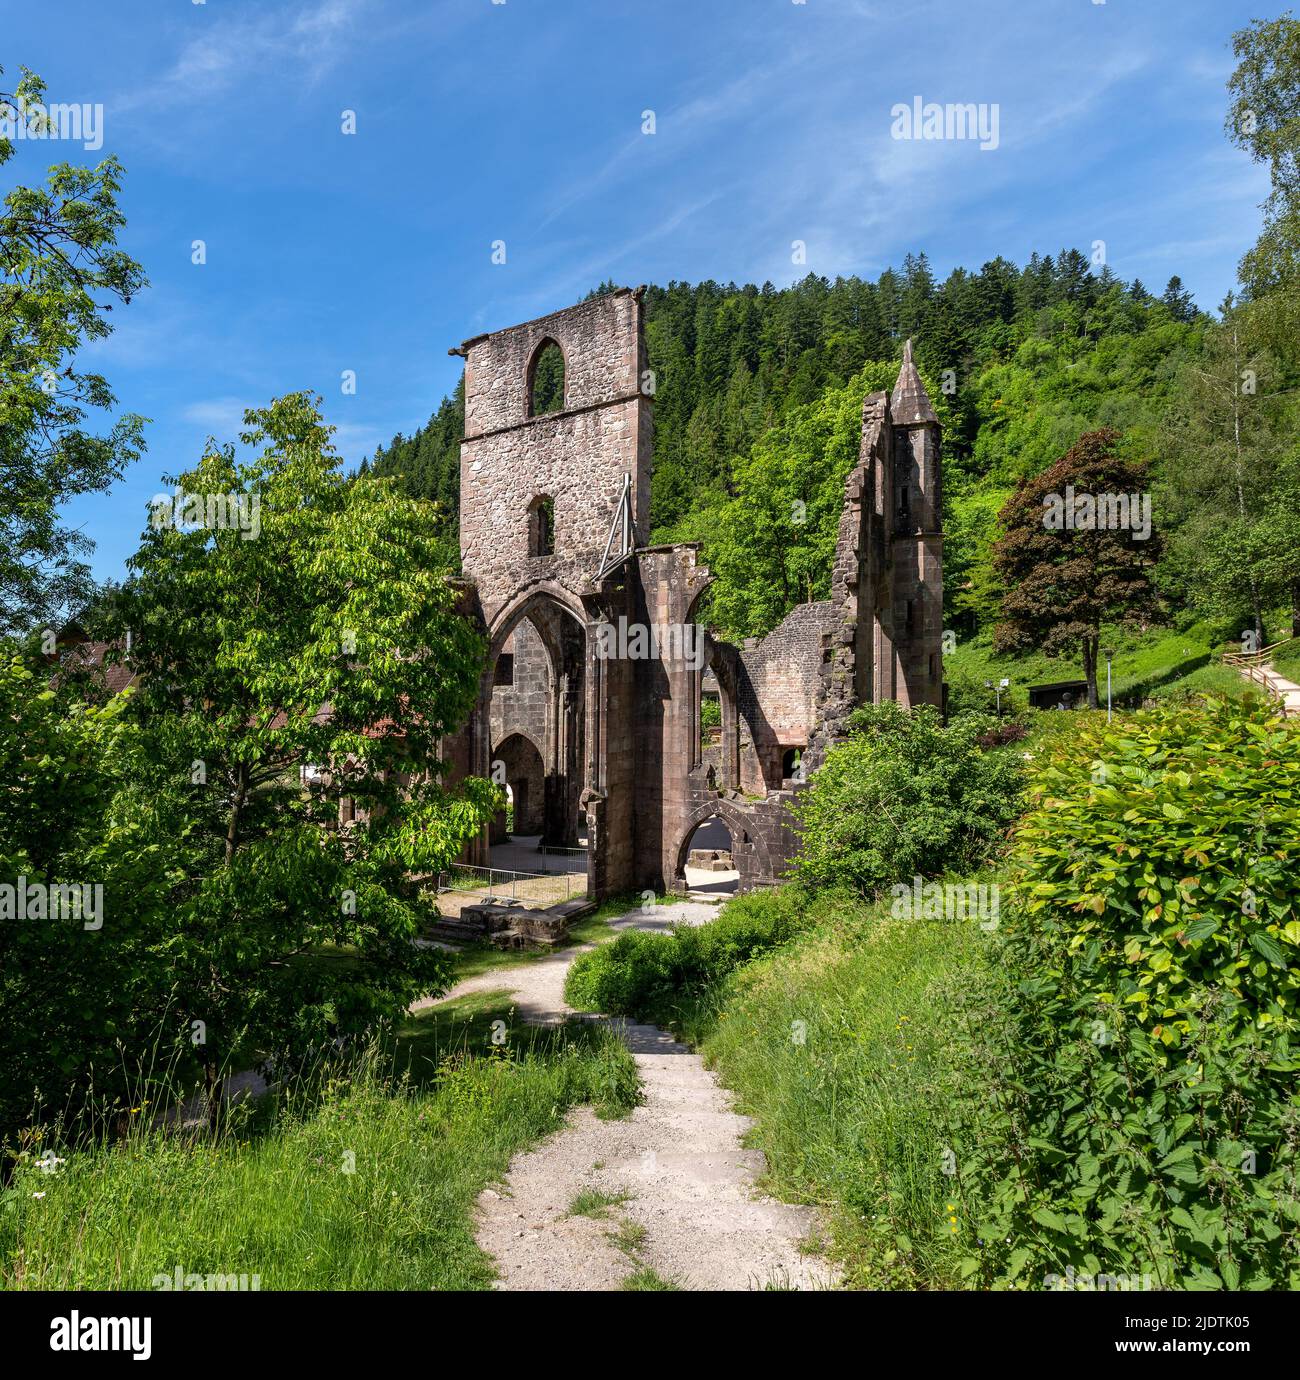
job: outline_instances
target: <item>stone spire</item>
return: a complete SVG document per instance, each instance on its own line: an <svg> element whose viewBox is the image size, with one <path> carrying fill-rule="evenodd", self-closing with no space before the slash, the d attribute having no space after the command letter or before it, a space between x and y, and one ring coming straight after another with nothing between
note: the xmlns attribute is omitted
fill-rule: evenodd
<svg viewBox="0 0 1300 1380"><path fill-rule="evenodd" d="M891 420L895 426L904 426L925 423L939 423L913 360L912 343L910 337L904 347L900 373L890 400Z"/></svg>

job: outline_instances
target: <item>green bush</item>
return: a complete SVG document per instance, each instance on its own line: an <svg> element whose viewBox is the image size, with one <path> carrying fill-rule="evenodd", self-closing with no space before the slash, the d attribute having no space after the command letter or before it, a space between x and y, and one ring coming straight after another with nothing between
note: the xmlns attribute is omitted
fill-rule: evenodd
<svg viewBox="0 0 1300 1380"><path fill-rule="evenodd" d="M1093 723L1042 760L1035 778L1034 808L1016 831L1015 863L1026 878L1022 904L1034 927L1060 956L1055 966L1087 964L1089 987L1109 1003L1129 1007L1156 1038L1171 1046L1184 1036L1207 984L1222 989L1240 1018L1259 1028L1296 1029L1299 973L1290 965L1300 947L1300 738L1259 702L1210 702L1204 708L1152 710L1107 726Z"/></svg>
<svg viewBox="0 0 1300 1380"><path fill-rule="evenodd" d="M577 1009L640 1017L653 1014L659 1004L671 997L698 995L756 955L786 942L803 926L806 898L796 886L752 893L732 899L716 919L700 926L677 924L669 935L627 930L611 943L579 956L570 967L565 986L566 1000Z"/></svg>
<svg viewBox="0 0 1300 1380"><path fill-rule="evenodd" d="M1081 721L1075 740L1062 737L1036 761L1029 813L1017 830L1012 856L1017 892L987 984L956 997L959 1043L970 1052L972 1067L952 1088L969 1127L954 1187L973 1216L964 1271L982 1282L1041 1286L1044 1279L1074 1271L1145 1280L1150 1288L1297 1288L1300 1215L1296 1187L1300 1110L1295 1091L1296 963L1300 939L1300 736L1257 702L1213 702L1144 712L1113 724Z"/></svg>
<svg viewBox="0 0 1300 1380"><path fill-rule="evenodd" d="M935 709L922 705L911 712L888 701L857 710L850 721L853 737L831 749L795 810L802 838L794 875L816 887L848 885L867 895L879 894L888 884L918 876L972 872L988 857L1019 810L1022 788L1021 755L1016 746L987 748L980 743L999 723L990 715L962 714L945 727Z"/></svg>

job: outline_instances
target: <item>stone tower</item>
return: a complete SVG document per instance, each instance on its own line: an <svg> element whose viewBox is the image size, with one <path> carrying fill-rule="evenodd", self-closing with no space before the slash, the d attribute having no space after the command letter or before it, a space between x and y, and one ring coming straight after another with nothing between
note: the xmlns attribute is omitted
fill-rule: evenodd
<svg viewBox="0 0 1300 1380"><path fill-rule="evenodd" d="M900 373L890 400L889 413L893 431L892 612L897 668L894 698L906 706L927 703L942 708L942 631L943 609L942 558L942 483L940 425L914 363L910 339L905 345Z"/></svg>
<svg viewBox="0 0 1300 1380"><path fill-rule="evenodd" d="M817 723L810 736L810 769L820 764L826 748L844 733L849 716L858 705L894 701L905 705L943 705L941 473L940 425L916 368L908 340L894 391L869 394L863 402L859 460L846 481L831 587L832 629L824 638L822 680Z"/></svg>

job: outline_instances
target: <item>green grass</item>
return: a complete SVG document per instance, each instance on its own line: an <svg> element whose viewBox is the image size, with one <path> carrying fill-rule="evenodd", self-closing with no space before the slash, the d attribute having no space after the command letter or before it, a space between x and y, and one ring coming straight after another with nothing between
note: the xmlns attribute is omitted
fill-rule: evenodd
<svg viewBox="0 0 1300 1380"><path fill-rule="evenodd" d="M491 1287L494 1266L473 1240L472 1213L478 1192L503 1176L513 1155L559 1127L572 1104L592 1101L607 1115L626 1114L638 1095L635 1064L622 1042L583 1023L546 1031L517 1026L490 994L479 994L412 1020L399 1039L396 1060L373 1051L362 1062L284 1094L213 1145L141 1126L124 1141L83 1151L59 1150L67 1162L49 1176L33 1163L22 1164L0 1200L0 1288L148 1289L160 1273L258 1275L261 1289L480 1289ZM491 1045L488 1037L497 1019L507 1032L505 1044Z"/></svg>
<svg viewBox="0 0 1300 1380"><path fill-rule="evenodd" d="M651 1268L645 1267L624 1278L620 1287L625 1291L679 1291L680 1286L661 1276Z"/></svg>
<svg viewBox="0 0 1300 1380"><path fill-rule="evenodd" d="M596 1190L586 1190L576 1195L567 1209L567 1216L581 1216L597 1219L606 1217L611 1208L621 1206L635 1196L628 1192L609 1194Z"/></svg>
<svg viewBox="0 0 1300 1380"><path fill-rule="evenodd" d="M1300 683L1300 637L1289 642L1276 653L1273 659L1273 664L1278 673L1296 683Z"/></svg>
<svg viewBox="0 0 1300 1380"><path fill-rule="evenodd" d="M1143 633L1117 628L1103 628L1102 645L1115 651L1112 667L1112 692L1116 701L1136 706L1144 699L1186 692L1242 693L1241 679L1216 663L1224 642L1221 632L1207 619L1182 628L1154 627ZM1002 696L1003 707L1027 708L1027 690L1032 685L1083 678L1082 664L1078 657L1050 658L1038 651L1018 657L994 652L990 633L959 642L956 650L944 658L945 677L949 681L951 708L994 707L994 692L984 688L984 681L1010 678L1012 685ZM1106 666L1102 658L1098 673L1099 697L1104 706Z"/></svg>
<svg viewBox="0 0 1300 1380"><path fill-rule="evenodd" d="M955 1250L949 1240L949 1182L942 1173L942 1151L947 1138L942 1090L950 1075L940 993L947 984L962 984L979 966L987 939L974 924L902 921L864 903L855 915L838 910L828 924L736 972L709 1003L697 1006L688 1023L723 1084L736 1092L738 1109L756 1120L751 1142L766 1154L769 1187L785 1200L821 1206L829 1229L828 1253L844 1263L847 1285L860 1288L958 1288Z"/></svg>
<svg viewBox="0 0 1300 1380"><path fill-rule="evenodd" d="M619 1223L617 1230L607 1235L612 1244L635 1262L648 1236L647 1229L641 1224L628 1220L624 1220Z"/></svg>

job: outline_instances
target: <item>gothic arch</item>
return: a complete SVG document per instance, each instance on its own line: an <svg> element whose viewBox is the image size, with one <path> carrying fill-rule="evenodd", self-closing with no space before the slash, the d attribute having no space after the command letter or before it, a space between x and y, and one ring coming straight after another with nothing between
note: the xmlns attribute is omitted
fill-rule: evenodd
<svg viewBox="0 0 1300 1380"><path fill-rule="evenodd" d="M770 877L774 875L767 845L755 824L742 810L721 797L706 801L692 809L677 834L668 856L672 861L672 874L664 880L670 887L684 877L686 856L691 837L697 827L710 818L718 817L731 833L733 853L742 886L749 876Z"/></svg>
<svg viewBox="0 0 1300 1380"><path fill-rule="evenodd" d="M553 336L549 335L539 340L529 359L525 380L525 400L527 417L531 418L550 415L554 412L563 411L567 405L568 391L568 357L562 345ZM539 410L537 404L538 369L549 349L558 353L559 363L560 400L558 406L545 407Z"/></svg>

